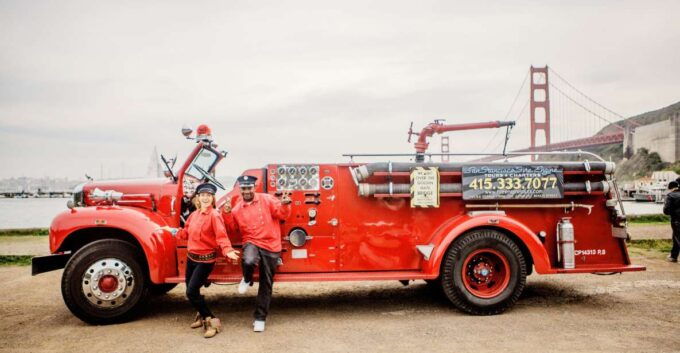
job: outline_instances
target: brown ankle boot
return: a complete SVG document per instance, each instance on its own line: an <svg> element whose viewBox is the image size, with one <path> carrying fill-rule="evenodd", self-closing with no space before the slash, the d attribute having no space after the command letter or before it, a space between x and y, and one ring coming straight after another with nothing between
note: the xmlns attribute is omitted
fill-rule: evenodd
<svg viewBox="0 0 680 353"><path fill-rule="evenodd" d="M213 337L222 330L222 328L221 321L217 318L212 318L208 317L205 319L206 325L206 330L204 334L204 338L209 338Z"/></svg>
<svg viewBox="0 0 680 353"><path fill-rule="evenodd" d="M197 313L194 322L189 326L193 329L198 328L204 326L204 321L200 315L201 314Z"/></svg>

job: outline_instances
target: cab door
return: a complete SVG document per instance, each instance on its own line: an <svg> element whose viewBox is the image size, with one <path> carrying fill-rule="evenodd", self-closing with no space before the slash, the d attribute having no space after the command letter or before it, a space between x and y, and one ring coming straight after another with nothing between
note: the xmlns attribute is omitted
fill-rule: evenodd
<svg viewBox="0 0 680 353"><path fill-rule="evenodd" d="M336 197L333 186L338 174L337 166L331 165L305 164L286 164L284 165L269 165L267 169L268 193L279 197L284 192L291 192L292 203L290 216L282 225L282 264L276 272L337 272L337 233Z"/></svg>

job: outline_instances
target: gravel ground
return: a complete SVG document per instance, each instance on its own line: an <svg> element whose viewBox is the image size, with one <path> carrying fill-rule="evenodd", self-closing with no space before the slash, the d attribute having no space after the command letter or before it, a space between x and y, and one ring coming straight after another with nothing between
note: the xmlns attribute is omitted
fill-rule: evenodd
<svg viewBox="0 0 680 353"><path fill-rule="evenodd" d="M503 351L520 352L534 351L603 352L668 352L680 350L680 264L667 263L660 252L631 249L634 263L648 266L648 271L609 276L579 275L530 276L524 294L513 309L501 315L489 317L477 317L464 314L451 307L443 298L420 281L405 287L395 282L277 283L266 333L252 333L251 326L254 291L242 296L235 294L235 287L214 285L204 290L210 305L223 321L226 330L213 339L205 340L199 331L188 328L193 312L183 295L184 285L180 285L165 296L154 298L135 321L107 326L90 326L75 318L64 305L60 292L61 270L30 277L30 267L0 267L0 295L3 299L0 303L0 352L194 352L348 352L352 351L385 352Z"/></svg>

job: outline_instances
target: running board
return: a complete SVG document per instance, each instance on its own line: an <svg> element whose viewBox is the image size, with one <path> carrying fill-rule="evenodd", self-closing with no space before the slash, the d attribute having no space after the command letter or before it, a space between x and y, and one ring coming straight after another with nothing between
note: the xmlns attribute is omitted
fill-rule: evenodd
<svg viewBox="0 0 680 353"><path fill-rule="evenodd" d="M368 281L401 280L434 279L437 275L430 275L415 271L378 271L374 272L343 272L321 273L280 273L275 275L274 282L311 282L334 281ZM242 276L240 273L226 275L214 274L209 276L208 281L215 282L236 283L240 281ZM167 278L165 283L181 283L185 281L184 277L177 276ZM257 273L254 277L257 279Z"/></svg>
<svg viewBox="0 0 680 353"><path fill-rule="evenodd" d="M581 268L567 269L556 269L554 273L561 274L591 273L617 273L622 272L643 271L647 270L645 266L637 265L589 265Z"/></svg>

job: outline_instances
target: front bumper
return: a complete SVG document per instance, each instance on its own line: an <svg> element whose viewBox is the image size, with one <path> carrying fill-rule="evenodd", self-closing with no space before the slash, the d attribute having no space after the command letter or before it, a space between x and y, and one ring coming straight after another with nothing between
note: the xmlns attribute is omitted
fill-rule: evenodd
<svg viewBox="0 0 680 353"><path fill-rule="evenodd" d="M42 273L64 268L66 264L70 258L72 254L68 253L69 254L58 254L43 256L36 256L32 258L32 275L36 275Z"/></svg>

